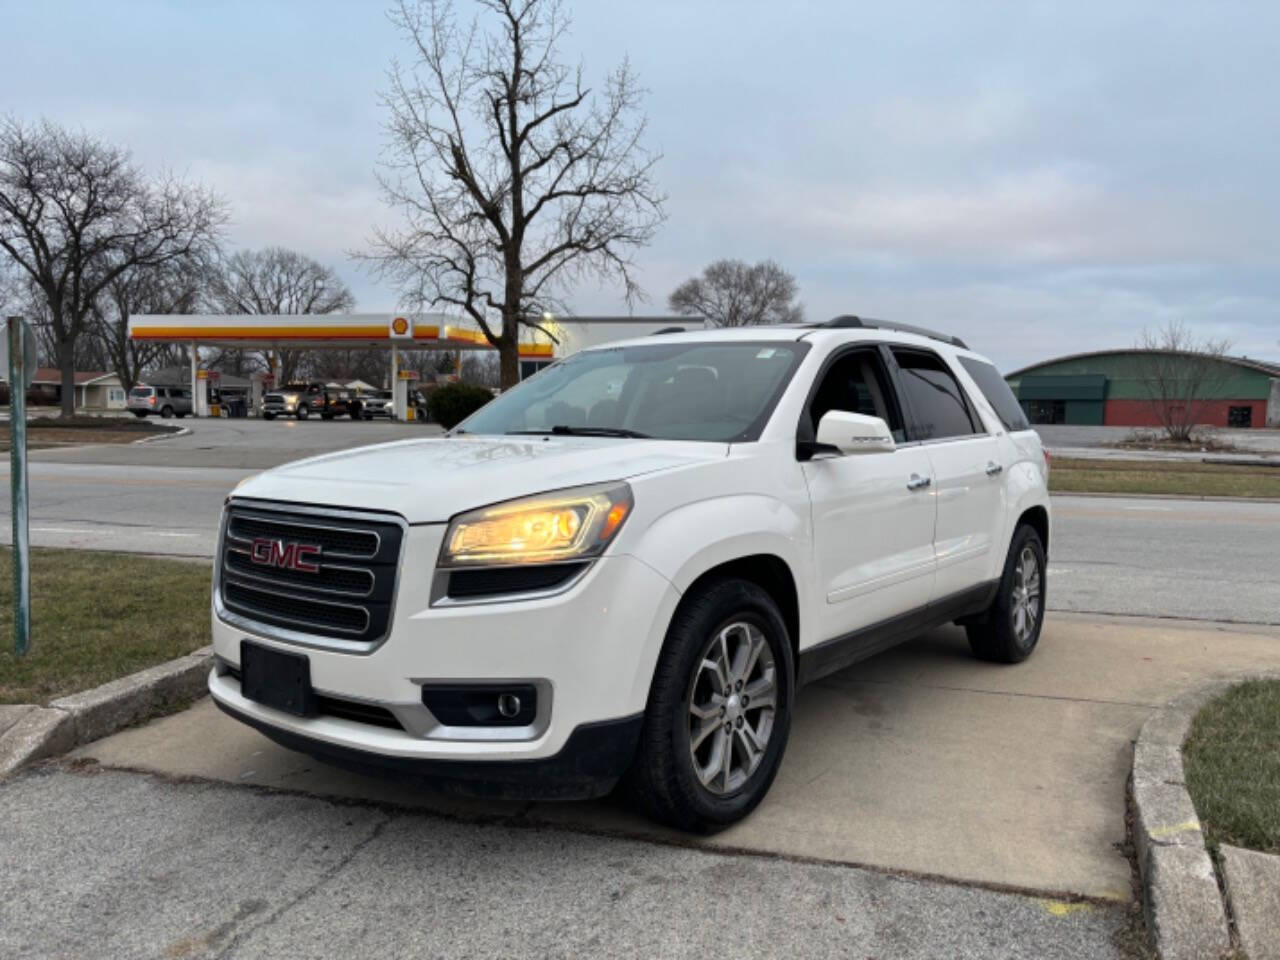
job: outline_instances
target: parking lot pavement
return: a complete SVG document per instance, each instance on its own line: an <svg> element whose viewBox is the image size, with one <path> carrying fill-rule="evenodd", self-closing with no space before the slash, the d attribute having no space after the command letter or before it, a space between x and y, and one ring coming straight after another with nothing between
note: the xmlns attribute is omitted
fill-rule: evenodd
<svg viewBox="0 0 1280 960"><path fill-rule="evenodd" d="M822 681L800 696L785 763L769 797L750 819L700 843L709 848L811 858L1061 894L1075 894L1120 901L1130 897L1130 867L1119 847L1124 842L1124 792L1133 738L1153 707L1206 676L1248 668L1280 667L1280 629L1248 631L1058 614L1049 619L1037 656L1013 668L973 660L960 630L947 628ZM521 815L521 820L688 842L631 815L615 803L514 805L465 800L389 780L356 777L281 748L223 715L205 699L189 710L82 748L72 756L114 767L395 804L479 817Z"/></svg>
<svg viewBox="0 0 1280 960"><path fill-rule="evenodd" d="M1126 922L1122 908L1057 902L828 865L711 852L513 823L471 824L410 811L202 783L177 783L144 775L45 768L0 786L0 841L7 867L0 875L0 955L11 958L104 956L188 958L395 957L684 957L1067 958L1121 957L1111 935Z"/></svg>
<svg viewBox="0 0 1280 960"><path fill-rule="evenodd" d="M190 431L184 435L135 444L108 444L36 451L30 455L32 463L72 463L148 467L212 467L258 471L307 457L369 444L439 435L443 432L437 424L412 422L324 420L314 417L305 421L241 419L184 419L178 424Z"/></svg>

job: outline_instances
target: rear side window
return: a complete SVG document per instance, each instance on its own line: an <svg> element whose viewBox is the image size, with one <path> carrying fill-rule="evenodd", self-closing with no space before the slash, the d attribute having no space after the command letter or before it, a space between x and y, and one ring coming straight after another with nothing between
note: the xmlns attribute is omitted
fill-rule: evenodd
<svg viewBox="0 0 1280 960"><path fill-rule="evenodd" d="M960 357L960 363L974 380L983 394L994 410L1006 429L1011 432L1030 429L1029 423L1025 414L1007 383L992 364L969 357Z"/></svg>
<svg viewBox="0 0 1280 960"><path fill-rule="evenodd" d="M135 387L130 392L130 397L147 399L153 395L153 390L149 387Z"/></svg>
<svg viewBox="0 0 1280 960"><path fill-rule="evenodd" d="M980 432L959 384L938 355L922 351L894 349L893 353L900 369L900 377L908 408L908 418L912 440L934 440L973 435Z"/></svg>

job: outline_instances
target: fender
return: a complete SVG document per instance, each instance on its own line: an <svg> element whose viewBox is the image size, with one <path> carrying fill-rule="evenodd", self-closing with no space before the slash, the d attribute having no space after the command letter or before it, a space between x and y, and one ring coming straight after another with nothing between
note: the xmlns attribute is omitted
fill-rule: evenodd
<svg viewBox="0 0 1280 960"><path fill-rule="evenodd" d="M1004 549L997 555L1002 569L1017 519L1025 512L1033 507L1043 507L1048 515L1050 534L1052 530L1052 511L1046 487L1038 466L1029 460L1021 460L1013 465L1009 471L1006 489L1009 502L1011 506L1006 515L1003 542Z"/></svg>
<svg viewBox="0 0 1280 960"><path fill-rule="evenodd" d="M811 544L808 512L801 514L780 499L756 494L736 494L684 504L650 522L643 535L628 552L667 578L681 595L703 574L716 566L747 556L766 554L778 556L790 569L796 586L800 610L814 609L808 573ZM807 618L801 616L801 647Z"/></svg>

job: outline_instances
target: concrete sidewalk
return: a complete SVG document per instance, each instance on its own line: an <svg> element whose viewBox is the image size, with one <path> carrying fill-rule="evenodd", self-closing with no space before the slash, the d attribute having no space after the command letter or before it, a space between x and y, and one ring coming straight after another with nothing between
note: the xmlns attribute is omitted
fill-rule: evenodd
<svg viewBox="0 0 1280 960"><path fill-rule="evenodd" d="M1119 847L1124 842L1124 793L1133 739L1146 716L1162 702L1209 675L1280 666L1280 629L1195 626L1173 622L1052 614L1036 656L1022 665L1004 668L971 659L961 630L949 627L806 689L801 696L783 769L768 799L749 820L698 844L885 868L1000 886L1121 901L1131 898L1129 865ZM458 799L387 780L355 777L274 745L259 734L226 718L206 700L187 711L87 746L72 756L107 766L398 804L481 818L520 815L521 820L690 843L635 817L615 803L518 805Z"/></svg>

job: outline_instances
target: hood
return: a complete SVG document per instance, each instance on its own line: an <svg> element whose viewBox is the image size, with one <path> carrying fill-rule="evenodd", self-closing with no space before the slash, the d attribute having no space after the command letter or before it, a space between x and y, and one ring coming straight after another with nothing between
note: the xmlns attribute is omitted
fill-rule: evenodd
<svg viewBox="0 0 1280 960"><path fill-rule="evenodd" d="M236 489L234 496L323 506L391 511L414 523L444 522L462 511L514 498L562 488L633 478L640 475L726 457L728 444L678 441L575 437L478 437L456 436L389 443L328 454L279 467L253 477Z"/></svg>

